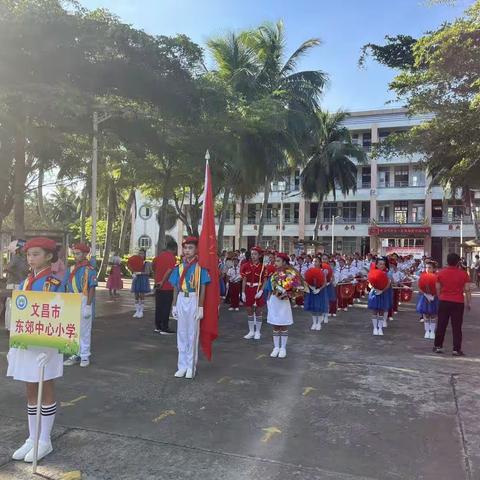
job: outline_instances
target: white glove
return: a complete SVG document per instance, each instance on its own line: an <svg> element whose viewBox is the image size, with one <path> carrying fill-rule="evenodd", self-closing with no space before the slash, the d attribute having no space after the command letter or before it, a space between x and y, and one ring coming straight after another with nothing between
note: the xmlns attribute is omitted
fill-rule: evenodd
<svg viewBox="0 0 480 480"><path fill-rule="evenodd" d="M48 363L50 359L50 355L49 355L46 353L40 353L36 358L37 364L39 368L41 368L45 367Z"/></svg>
<svg viewBox="0 0 480 480"><path fill-rule="evenodd" d="M175 304L172 308L172 314L173 318L178 319L178 312L177 307Z"/></svg>
<svg viewBox="0 0 480 480"><path fill-rule="evenodd" d="M92 305L85 305L83 309L83 317L86 319L90 319L92 316Z"/></svg>
<svg viewBox="0 0 480 480"><path fill-rule="evenodd" d="M132 281L135 280L135 279L137 276L136 272L135 274L134 272L132 275Z"/></svg>
<svg viewBox="0 0 480 480"><path fill-rule="evenodd" d="M246 294L244 292L241 294L241 298L243 303L246 303Z"/></svg>
<svg viewBox="0 0 480 480"><path fill-rule="evenodd" d="M204 307L198 307L197 313L196 316L196 320L199 321L203 319L204 313Z"/></svg>
<svg viewBox="0 0 480 480"><path fill-rule="evenodd" d="M425 294L426 299L430 302L432 302L434 300L434 296L430 294Z"/></svg>
<svg viewBox="0 0 480 480"><path fill-rule="evenodd" d="M383 292L380 290L375 289L374 291L375 295L381 295Z"/></svg>
<svg viewBox="0 0 480 480"><path fill-rule="evenodd" d="M260 299L263 295L263 290L259 290L255 296L255 299Z"/></svg>

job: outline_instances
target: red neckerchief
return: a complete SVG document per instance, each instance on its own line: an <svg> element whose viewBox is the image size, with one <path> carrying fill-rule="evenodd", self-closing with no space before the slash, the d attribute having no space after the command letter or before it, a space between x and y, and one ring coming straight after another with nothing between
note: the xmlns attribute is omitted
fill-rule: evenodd
<svg viewBox="0 0 480 480"><path fill-rule="evenodd" d="M70 274L69 279L69 283L71 283L76 273L79 269L80 268L84 266L89 266L90 264L88 260L85 260L77 265L76 263Z"/></svg>
<svg viewBox="0 0 480 480"><path fill-rule="evenodd" d="M28 276L27 279L26 283L24 287L25 290L31 290L33 283L38 280L44 277L52 274L51 268L47 267L38 274L37 275L33 274L33 273Z"/></svg>
<svg viewBox="0 0 480 480"><path fill-rule="evenodd" d="M181 290L187 272L190 268L191 266L196 264L198 259L196 255L191 262L186 261L186 265L183 266L183 270L181 275L180 278L179 286Z"/></svg>

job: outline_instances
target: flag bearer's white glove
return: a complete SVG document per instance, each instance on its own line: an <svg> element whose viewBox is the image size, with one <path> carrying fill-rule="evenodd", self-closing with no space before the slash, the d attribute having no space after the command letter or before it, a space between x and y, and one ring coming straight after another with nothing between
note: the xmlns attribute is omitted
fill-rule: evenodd
<svg viewBox="0 0 480 480"><path fill-rule="evenodd" d="M178 319L178 312L177 307L175 304L172 308L172 314L173 318Z"/></svg>
<svg viewBox="0 0 480 480"><path fill-rule="evenodd" d="M246 295L244 291L241 295L242 302L245 303L246 303Z"/></svg>
<svg viewBox="0 0 480 480"><path fill-rule="evenodd" d="M196 316L196 320L198 321L203 319L204 313L204 307L198 307L197 313Z"/></svg>
<svg viewBox="0 0 480 480"><path fill-rule="evenodd" d="M260 290L259 290L255 296L255 299L260 299L263 295L263 289L262 289Z"/></svg>
<svg viewBox="0 0 480 480"><path fill-rule="evenodd" d="M86 319L90 319L92 316L92 305L85 305L83 309L83 317Z"/></svg>

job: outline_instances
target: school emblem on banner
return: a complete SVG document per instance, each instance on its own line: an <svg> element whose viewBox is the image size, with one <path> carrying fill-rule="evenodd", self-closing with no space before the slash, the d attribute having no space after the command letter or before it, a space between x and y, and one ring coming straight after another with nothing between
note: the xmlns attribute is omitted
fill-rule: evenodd
<svg viewBox="0 0 480 480"><path fill-rule="evenodd" d="M10 338L10 347L24 349L31 347L41 347L57 349L59 353L70 355L78 354L79 348L81 309L81 294L28 291L13 291L12 296L12 304Z"/></svg>

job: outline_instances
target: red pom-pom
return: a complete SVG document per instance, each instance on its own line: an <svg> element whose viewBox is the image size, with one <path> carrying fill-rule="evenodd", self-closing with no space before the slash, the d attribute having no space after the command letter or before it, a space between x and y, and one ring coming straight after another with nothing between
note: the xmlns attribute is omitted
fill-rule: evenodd
<svg viewBox="0 0 480 480"><path fill-rule="evenodd" d="M133 255L128 259L127 264L128 267L130 271L134 273L143 271L144 261L144 257L140 255Z"/></svg>
<svg viewBox="0 0 480 480"><path fill-rule="evenodd" d="M418 285L421 290L426 293L435 295L436 289L437 275L433 273L423 272L421 274L419 278Z"/></svg>
<svg viewBox="0 0 480 480"><path fill-rule="evenodd" d="M322 269L313 267L313 268L308 269L305 274L305 281L310 285L318 288L322 286L325 282L325 277L324 273Z"/></svg>
<svg viewBox="0 0 480 480"><path fill-rule="evenodd" d="M382 270L376 269L371 269L368 275L368 280L372 286L376 289L381 290L385 289L388 283L388 276L386 272Z"/></svg>
<svg viewBox="0 0 480 480"><path fill-rule="evenodd" d="M322 270L327 270L327 280L329 283L332 279L333 275L333 270L331 266L327 263L322 263Z"/></svg>

